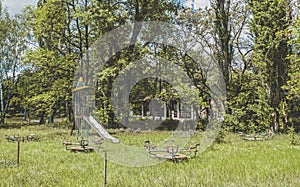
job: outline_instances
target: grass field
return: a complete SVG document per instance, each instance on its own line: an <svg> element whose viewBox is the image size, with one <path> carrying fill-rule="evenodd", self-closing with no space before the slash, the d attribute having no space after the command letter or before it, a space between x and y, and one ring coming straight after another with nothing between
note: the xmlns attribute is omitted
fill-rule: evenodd
<svg viewBox="0 0 300 187"><path fill-rule="evenodd" d="M278 135L267 141L242 141L237 135L229 134L225 137L226 143L213 145L213 147L200 154L195 158L187 161L177 163L169 162L164 162L158 165L146 167L132 168L118 165L114 163L108 162L108 182L107 186L129 186L138 187L143 186L168 187L185 186L189 187L208 186L291 186L291 187L300 186L300 146L291 146L289 141L286 135ZM97 153L71 153L65 149L62 143L65 140L74 140L77 138L69 136L69 130L63 129L56 129L43 126L30 126L17 129L0 129L0 186L85 186L89 187L98 186L103 186L103 158ZM169 132L151 132L135 134L133 133L119 133L114 135L127 145L142 145L145 139L150 139L156 141L165 137L169 136ZM30 134L36 134L41 138L41 142L33 142L21 143L21 157L20 166L16 166L17 154L17 142L6 142L5 135L18 135L22 136L26 136ZM200 134L192 139L195 141L200 141Z"/></svg>

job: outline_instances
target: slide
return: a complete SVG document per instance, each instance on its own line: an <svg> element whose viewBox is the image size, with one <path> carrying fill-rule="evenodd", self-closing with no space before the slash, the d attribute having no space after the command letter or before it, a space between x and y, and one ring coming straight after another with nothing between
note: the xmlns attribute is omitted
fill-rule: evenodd
<svg viewBox="0 0 300 187"><path fill-rule="evenodd" d="M109 140L113 142L114 143L119 143L119 140L111 136L100 123L95 120L92 116L87 117L89 118L85 117L83 118L96 132L99 136L106 140Z"/></svg>

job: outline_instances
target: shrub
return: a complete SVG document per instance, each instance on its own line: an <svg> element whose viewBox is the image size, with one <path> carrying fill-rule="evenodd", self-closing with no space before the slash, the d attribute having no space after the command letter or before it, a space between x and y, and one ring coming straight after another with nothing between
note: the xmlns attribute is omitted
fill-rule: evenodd
<svg viewBox="0 0 300 187"><path fill-rule="evenodd" d="M300 145L300 139L299 135L295 132L295 128L293 127L289 127L288 131L288 135L291 145Z"/></svg>

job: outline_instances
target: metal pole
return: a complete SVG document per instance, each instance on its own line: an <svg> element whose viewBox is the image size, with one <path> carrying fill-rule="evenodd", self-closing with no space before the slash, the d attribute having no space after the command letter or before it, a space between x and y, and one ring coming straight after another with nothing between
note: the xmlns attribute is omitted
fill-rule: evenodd
<svg viewBox="0 0 300 187"><path fill-rule="evenodd" d="M17 158L17 163L19 167L20 161L20 142L21 140L19 136L18 137L18 145Z"/></svg>
<svg viewBox="0 0 300 187"><path fill-rule="evenodd" d="M104 157L104 187L108 186L107 185L107 152L105 152Z"/></svg>

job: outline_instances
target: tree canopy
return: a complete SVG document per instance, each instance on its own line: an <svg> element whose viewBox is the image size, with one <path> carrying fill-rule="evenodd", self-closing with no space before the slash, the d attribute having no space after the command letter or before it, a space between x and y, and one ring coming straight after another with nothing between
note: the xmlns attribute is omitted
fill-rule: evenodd
<svg viewBox="0 0 300 187"><path fill-rule="evenodd" d="M185 29L181 33L195 33L194 41L200 43L204 51L209 51L207 55L216 60L223 75L227 90L226 113L223 127L232 131L262 132L270 129L274 131L285 131L290 127L300 130L300 68L299 64L300 28L299 15L295 15L292 2L288 0L265 0L261 1L243 0L210 0L210 6L194 10L189 7L180 5L180 1L170 0L139 0L127 1L107 0L103 1L93 0L39 0L36 7L28 7L19 15L12 18L4 8L0 5L0 54L1 74L0 78L1 114L1 120L3 124L6 114L27 113L34 118L39 118L43 124L49 116L63 117L73 121L72 92L76 79L83 75L84 67L82 60L88 50L97 39L107 33L127 23L133 23L145 21L160 21L178 25ZM202 116L202 112L211 113L212 98L208 91L209 87L205 70L200 68L194 60L183 51L170 46L151 42L142 45L134 44L116 53L108 62L99 74L96 85L96 100L97 114L102 123L109 127L119 127L120 124L114 113L111 102L112 86L116 78L129 65L145 56L165 59L175 66L181 67L187 74L193 85L199 92L196 109L199 119L199 127L204 127L209 119L207 115ZM171 113L172 107L179 98L174 85L158 78L149 78L139 82L130 92L130 103L135 115L143 115L150 110L148 105L152 99L158 98L166 103L168 113ZM138 30L131 38L134 42L142 33ZM160 63L155 63L154 68L160 69ZM200 58L205 61L207 57L205 55ZM113 50L117 51L118 43ZM133 25L138 28L138 23ZM83 77L86 81L89 77Z"/></svg>

